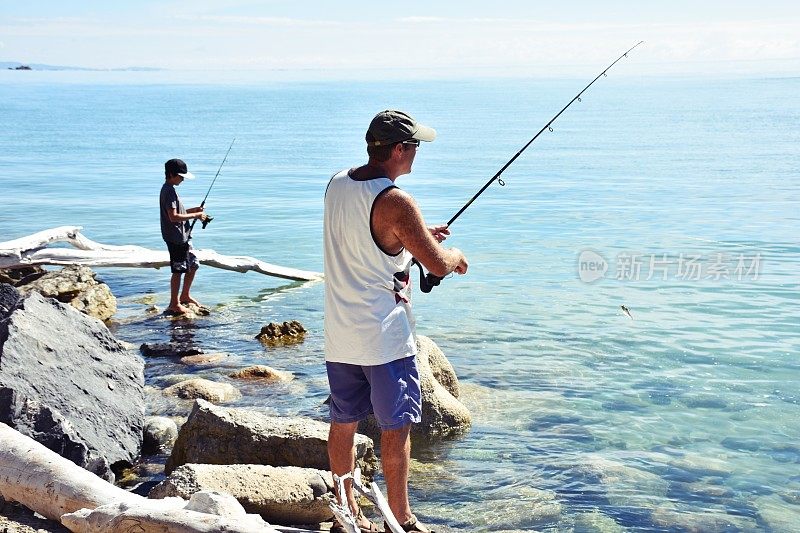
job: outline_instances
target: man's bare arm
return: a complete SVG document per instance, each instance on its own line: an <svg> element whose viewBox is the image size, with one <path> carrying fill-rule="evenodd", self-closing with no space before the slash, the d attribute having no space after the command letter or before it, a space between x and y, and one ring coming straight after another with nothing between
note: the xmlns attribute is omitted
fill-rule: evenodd
<svg viewBox="0 0 800 533"><path fill-rule="evenodd" d="M410 195L399 189L392 189L381 196L376 202L373 218L373 228L381 246L388 250L404 247L430 272L440 278L454 271L463 274L467 271L468 265L464 254L456 248L447 249L441 246L425 223L417 204Z"/></svg>

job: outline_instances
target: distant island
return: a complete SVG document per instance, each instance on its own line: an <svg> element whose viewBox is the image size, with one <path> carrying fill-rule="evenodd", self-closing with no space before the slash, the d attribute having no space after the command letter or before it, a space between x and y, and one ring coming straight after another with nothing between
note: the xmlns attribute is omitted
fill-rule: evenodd
<svg viewBox="0 0 800 533"><path fill-rule="evenodd" d="M137 67L115 68L102 69L98 68L91 68L72 66L67 66L29 63L25 64L16 62L0 62L0 69L17 70L26 70L63 71L67 70L74 71L159 71L164 69L149 67Z"/></svg>

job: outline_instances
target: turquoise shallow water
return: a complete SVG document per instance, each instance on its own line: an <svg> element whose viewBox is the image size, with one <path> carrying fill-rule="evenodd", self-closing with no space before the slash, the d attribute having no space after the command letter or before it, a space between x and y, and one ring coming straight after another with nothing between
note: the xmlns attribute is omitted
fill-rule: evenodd
<svg viewBox="0 0 800 533"><path fill-rule="evenodd" d="M593 87L504 174L505 187L492 186L453 226L452 244L464 250L472 264L468 276L448 279L430 295L415 294L419 333L430 336L445 351L461 378L463 399L473 412L473 431L456 440L416 449L411 498L420 516L453 530L634 531L790 531L800 529L800 282L799 203L800 79L615 79L613 73ZM185 201L200 202L233 136L238 140L207 204L215 222L196 234L196 246L310 270L322 270L321 213L325 184L334 171L364 162L363 131L374 112L389 107L404 108L439 131L439 138L419 151L413 173L397 182L416 196L429 222L445 221L585 84L587 80L519 80L386 83L254 83L231 86L163 84L135 72L108 85L76 74L48 73L20 82L19 72L0 73L0 241L60 225L81 225L89 238L102 242L161 247L156 200L165 159L182 156L199 179L178 189ZM196 296L217 309L211 318L181 324L146 317L144 295L162 307L167 303L168 271L105 268L99 272L121 301L115 333L132 343L190 339L206 350L231 354L220 367L199 368L148 360L147 381L159 388L188 373L224 380L231 369L259 362L294 372L299 378L287 386L245 388L237 406L324 418L326 383L322 361L322 285L298 286L251 273L246 275L203 268L196 283ZM311 332L304 345L266 349L252 338L263 323L298 318ZM181 413L186 407L151 395L153 412ZM603 278L588 284L589 259L608 268Z"/></svg>

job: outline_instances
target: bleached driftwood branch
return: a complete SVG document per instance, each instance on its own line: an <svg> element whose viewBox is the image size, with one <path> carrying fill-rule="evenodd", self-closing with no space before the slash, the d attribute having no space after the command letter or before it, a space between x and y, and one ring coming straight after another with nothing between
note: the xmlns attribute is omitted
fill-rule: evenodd
<svg viewBox="0 0 800 533"><path fill-rule="evenodd" d="M10 268L37 265L83 265L93 267L117 267L160 268L169 265L169 254L165 251L159 251L132 245L120 246L98 243L87 238L80 233L81 226L62 226L17 239L0 243L0 268ZM217 268L241 272L253 271L263 274L291 280L306 281L321 280L324 276L320 273L290 268L264 262L249 256L226 256L209 249L193 251L201 264ZM67 242L77 249L59 248L47 248L48 245L56 242Z"/></svg>
<svg viewBox="0 0 800 533"><path fill-rule="evenodd" d="M256 531L278 533L257 515L247 514L239 507L237 516L223 516L197 511L192 501L188 502L180 498L153 500L128 492L105 481L3 423L0 423L0 497L8 501L15 501L51 520L59 521L73 531L100 533L115 531L138 531L144 533L211 533L222 531L245 533Z"/></svg>

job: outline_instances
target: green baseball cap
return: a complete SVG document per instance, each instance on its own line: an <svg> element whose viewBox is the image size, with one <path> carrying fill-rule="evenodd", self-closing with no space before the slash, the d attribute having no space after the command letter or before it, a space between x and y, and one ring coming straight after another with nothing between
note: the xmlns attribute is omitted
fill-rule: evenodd
<svg viewBox="0 0 800 533"><path fill-rule="evenodd" d="M366 140L369 146L383 146L412 139L429 142L434 140L436 136L435 130L419 123L411 116L401 111L395 110L386 110L377 114L371 122L366 134Z"/></svg>

